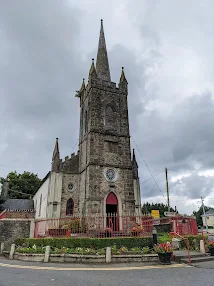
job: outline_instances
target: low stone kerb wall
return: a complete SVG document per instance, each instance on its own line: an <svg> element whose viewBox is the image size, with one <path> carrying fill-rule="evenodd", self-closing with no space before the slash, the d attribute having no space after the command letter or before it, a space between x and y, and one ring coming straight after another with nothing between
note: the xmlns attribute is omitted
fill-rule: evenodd
<svg viewBox="0 0 214 286"><path fill-rule="evenodd" d="M111 247L106 247L106 255L100 255L66 254L50 254L50 246L46 246L46 250L44 254L36 253L20 253L16 252L14 243L11 246L11 251L4 251L4 246L5 245L1 244L1 252L0 254L10 259L14 259L19 260L33 262L46 262L69 263L115 263L138 262L155 264L159 262L158 255L156 254L111 254Z"/></svg>

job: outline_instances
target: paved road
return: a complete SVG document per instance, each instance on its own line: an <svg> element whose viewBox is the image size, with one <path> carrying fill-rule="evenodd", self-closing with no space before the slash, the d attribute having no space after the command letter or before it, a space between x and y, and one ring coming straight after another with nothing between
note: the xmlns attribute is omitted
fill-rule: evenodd
<svg viewBox="0 0 214 286"><path fill-rule="evenodd" d="M170 286L199 286L203 285L210 286L214 286L214 263L205 264L202 269L199 264L195 267L188 267L179 265L172 267L159 268L159 266L152 267L148 265L147 269L139 269L139 264L132 267L138 266L138 269L132 270L134 269L124 270L129 265L118 265L102 266L101 270L96 270L98 266L78 265L56 264L29 263L17 261L11 261L0 259L0 286L47 286L54 285L65 286L69 285L76 286L114 286L112 285L135 286L139 285L148 286L155 286L159 285ZM112 271L108 267L122 267L123 270ZM84 266L85 270L79 270L77 269ZM58 267L64 270L57 270ZM45 269L42 267L47 267L50 269ZM34 269L30 267L28 267L33 265Z"/></svg>

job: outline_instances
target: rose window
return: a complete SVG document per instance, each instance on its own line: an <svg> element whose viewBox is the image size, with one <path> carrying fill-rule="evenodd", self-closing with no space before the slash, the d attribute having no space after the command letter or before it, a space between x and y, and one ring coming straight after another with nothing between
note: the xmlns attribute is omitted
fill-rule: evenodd
<svg viewBox="0 0 214 286"><path fill-rule="evenodd" d="M69 183L68 185L68 189L70 192L73 188L74 187L72 183Z"/></svg>

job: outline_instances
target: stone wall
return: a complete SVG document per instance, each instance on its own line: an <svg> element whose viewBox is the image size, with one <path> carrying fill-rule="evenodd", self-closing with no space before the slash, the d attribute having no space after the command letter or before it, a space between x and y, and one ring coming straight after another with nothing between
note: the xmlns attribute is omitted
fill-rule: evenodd
<svg viewBox="0 0 214 286"><path fill-rule="evenodd" d="M19 218L24 219L28 218L27 219L33 218L31 219L33 219L35 215L35 213L33 212L17 211L6 211L6 218L15 219Z"/></svg>
<svg viewBox="0 0 214 286"><path fill-rule="evenodd" d="M0 221L0 243L3 242L5 243L5 247L8 248L13 243L15 239L20 238L26 238L30 237L30 230L31 220L25 219L3 219L1 220Z"/></svg>

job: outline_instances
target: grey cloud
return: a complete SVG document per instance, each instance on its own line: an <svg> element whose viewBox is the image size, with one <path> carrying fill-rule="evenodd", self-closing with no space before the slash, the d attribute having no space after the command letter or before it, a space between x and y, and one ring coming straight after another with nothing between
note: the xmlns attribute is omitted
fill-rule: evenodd
<svg viewBox="0 0 214 286"><path fill-rule="evenodd" d="M202 176L197 175L199 174L192 174L191 176L182 178L182 179L175 182L176 183L171 184L171 192L181 197L181 199L183 195L192 199L197 199L201 197L205 197L211 194L213 190L213 178Z"/></svg>

